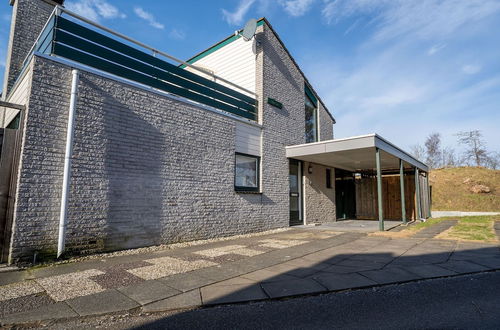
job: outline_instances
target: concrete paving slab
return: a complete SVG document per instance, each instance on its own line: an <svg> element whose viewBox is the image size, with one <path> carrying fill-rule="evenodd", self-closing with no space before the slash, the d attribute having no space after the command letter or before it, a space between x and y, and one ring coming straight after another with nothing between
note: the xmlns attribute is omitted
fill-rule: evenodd
<svg viewBox="0 0 500 330"><path fill-rule="evenodd" d="M421 276L409 272L402 268L392 267L394 268L388 268L379 270L367 271L360 272L360 274L380 284L396 283L414 280L421 279Z"/></svg>
<svg viewBox="0 0 500 330"><path fill-rule="evenodd" d="M28 278L30 274L26 271L11 271L7 272L2 272L0 275L0 286L7 285L13 283L20 282Z"/></svg>
<svg viewBox="0 0 500 330"><path fill-rule="evenodd" d="M328 290L333 291L348 289L377 285L377 282L376 282L356 273L350 274L340 274L324 273L318 276L313 276L312 278L320 283L328 289Z"/></svg>
<svg viewBox="0 0 500 330"><path fill-rule="evenodd" d="M390 264L403 264L407 265L424 264L432 264L446 262L449 258L449 253L440 253L436 254L430 253L426 255L413 256L409 256L403 255L395 260Z"/></svg>
<svg viewBox="0 0 500 330"><path fill-rule="evenodd" d="M321 285L317 282L311 279L297 279L295 280L290 280L275 282L270 282L262 283L261 285L264 290L271 298L275 298L291 296L309 294L318 293L327 291L326 288Z"/></svg>
<svg viewBox="0 0 500 330"><path fill-rule="evenodd" d="M302 268L292 264L287 263L284 263L266 268L263 269L269 271L279 274L287 275L301 278L306 277L318 272L319 270L311 268Z"/></svg>
<svg viewBox="0 0 500 330"><path fill-rule="evenodd" d="M254 283L250 284L245 284L221 285L217 284L208 286L200 289L203 304L206 305L241 302L266 299L269 297L264 292L259 284Z"/></svg>
<svg viewBox="0 0 500 330"><path fill-rule="evenodd" d="M382 263L371 261L366 260L364 261L347 259L336 264L338 266L345 266L355 268L360 271L380 269L385 266L385 263Z"/></svg>
<svg viewBox="0 0 500 330"><path fill-rule="evenodd" d="M403 268L410 272L420 276L420 277L425 278L434 278L439 277L456 275L457 273L451 270L434 265L429 264L429 265L410 266Z"/></svg>
<svg viewBox="0 0 500 330"><path fill-rule="evenodd" d="M289 264L296 265L297 267L306 268L310 268L318 270L322 270L323 269L332 266L328 263L324 263L310 260L302 258L296 258L298 259L294 259L287 262Z"/></svg>
<svg viewBox="0 0 500 330"><path fill-rule="evenodd" d="M242 277L250 279L257 282L272 282L297 279L297 277L285 274L280 274L270 271L263 269L254 272L242 275Z"/></svg>
<svg viewBox="0 0 500 330"><path fill-rule="evenodd" d="M478 250L470 250L457 252L453 253L450 259L459 260L473 260L479 258L500 258L500 249L491 251L492 250L480 249Z"/></svg>
<svg viewBox="0 0 500 330"><path fill-rule="evenodd" d="M80 316L95 315L110 313L119 311L123 311L139 307L139 304L116 290L108 290L95 294L71 299L66 301Z"/></svg>
<svg viewBox="0 0 500 330"><path fill-rule="evenodd" d="M440 222L429 227L427 227L418 231L418 232L413 235L414 238L432 238L439 234L440 233L454 226L458 221L459 220L444 220Z"/></svg>
<svg viewBox="0 0 500 330"><path fill-rule="evenodd" d="M304 226L296 226L302 229L302 227L310 229L325 230L330 230L338 232L349 232L353 231L366 232L375 232L379 230L379 225L378 221L368 220L344 220L340 221L332 222L328 223L324 223L318 226L312 227L306 225ZM399 221L384 221L385 230L389 230L396 227L402 223Z"/></svg>
<svg viewBox="0 0 500 330"><path fill-rule="evenodd" d="M475 258L474 260L470 260L477 264L493 269L500 269L500 258L494 257L489 257L491 258L485 257L487 258Z"/></svg>
<svg viewBox="0 0 500 330"><path fill-rule="evenodd" d="M248 278L242 277L237 277L233 278L215 283L208 286L219 286L238 285L249 285L256 284L256 281L252 280Z"/></svg>
<svg viewBox="0 0 500 330"><path fill-rule="evenodd" d="M360 270L359 269L359 268L354 267L337 265L332 265L334 266L331 266L322 270L322 272L326 272L333 273L342 274L355 273Z"/></svg>
<svg viewBox="0 0 500 330"><path fill-rule="evenodd" d="M441 267L452 270L453 271L459 273L470 273L483 271L490 270L491 268L479 265L479 264L461 260L450 260L449 262L437 264Z"/></svg>
<svg viewBox="0 0 500 330"><path fill-rule="evenodd" d="M0 319L0 325L5 326L11 324L16 324L32 322L54 319L74 317L78 316L67 304L63 302L58 303L46 305L29 311L9 315Z"/></svg>
<svg viewBox="0 0 500 330"><path fill-rule="evenodd" d="M181 293L181 291L172 288L166 285L159 281L154 280L150 280L141 283L116 289L128 297L142 305L155 301L167 298Z"/></svg>
<svg viewBox="0 0 500 330"><path fill-rule="evenodd" d="M209 279L198 275L193 272L178 274L167 277L162 278L157 280L168 286L180 291L185 292L193 290L193 289L212 284L216 282L215 280Z"/></svg>
<svg viewBox="0 0 500 330"><path fill-rule="evenodd" d="M216 281L221 281L235 277L239 276L241 275L241 271L231 268L230 265L221 265L219 266L211 267L198 270L193 272L196 275Z"/></svg>
<svg viewBox="0 0 500 330"><path fill-rule="evenodd" d="M195 289L169 298L148 304L142 307L142 312L155 312L172 310L183 309L201 306L202 302L201 301L200 289Z"/></svg>

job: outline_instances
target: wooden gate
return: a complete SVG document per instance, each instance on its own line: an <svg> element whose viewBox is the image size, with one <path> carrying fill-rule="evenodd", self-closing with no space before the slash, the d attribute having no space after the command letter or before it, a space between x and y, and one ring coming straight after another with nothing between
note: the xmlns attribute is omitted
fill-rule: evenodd
<svg viewBox="0 0 500 330"><path fill-rule="evenodd" d="M10 128L0 129L1 152L0 153L0 262L7 262L9 253L10 242L12 231L14 205L15 201L15 195L17 183L19 160L21 148L22 126L24 112L22 110L20 114L20 119L17 125L20 128Z"/></svg>
<svg viewBox="0 0 500 330"><path fill-rule="evenodd" d="M376 182L376 177L372 176L366 176L355 179L356 193L356 219L378 219L377 191ZM401 206L400 183L399 175L388 175L382 177L383 205L383 209L384 219L391 220L401 220L402 216ZM415 180L413 175L405 174L405 198L406 218L409 220L415 219Z"/></svg>

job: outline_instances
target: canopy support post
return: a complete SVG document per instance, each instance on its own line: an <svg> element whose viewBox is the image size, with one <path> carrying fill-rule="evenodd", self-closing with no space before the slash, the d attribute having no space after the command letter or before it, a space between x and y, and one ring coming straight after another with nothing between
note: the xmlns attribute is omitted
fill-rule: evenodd
<svg viewBox="0 0 500 330"><path fill-rule="evenodd" d="M383 207L382 194L382 181L381 168L380 153L380 149L376 147L376 161L377 183L377 191L378 209L379 229L380 231L384 231Z"/></svg>

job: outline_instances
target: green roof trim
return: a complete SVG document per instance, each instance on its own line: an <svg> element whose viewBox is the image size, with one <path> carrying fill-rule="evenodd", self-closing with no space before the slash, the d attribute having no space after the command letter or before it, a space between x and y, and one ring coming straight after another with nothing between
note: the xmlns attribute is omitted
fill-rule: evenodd
<svg viewBox="0 0 500 330"><path fill-rule="evenodd" d="M304 86L306 96L310 99L312 103L316 106L318 105L318 100L312 91L312 90L306 83Z"/></svg>
<svg viewBox="0 0 500 330"><path fill-rule="evenodd" d="M211 47L186 61L187 63L192 64L205 57L212 53L229 44L236 40L240 39L242 35L238 34L237 35L233 35L227 38ZM264 19L262 18L257 22L257 26L260 26L264 24ZM183 64L179 67L184 68L187 66Z"/></svg>

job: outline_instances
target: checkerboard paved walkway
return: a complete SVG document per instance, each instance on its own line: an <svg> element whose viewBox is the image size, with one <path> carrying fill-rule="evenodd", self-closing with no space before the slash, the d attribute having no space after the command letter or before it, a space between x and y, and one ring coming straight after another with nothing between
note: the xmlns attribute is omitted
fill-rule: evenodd
<svg viewBox="0 0 500 330"><path fill-rule="evenodd" d="M0 321L4 324L132 310L151 312L218 304L259 300L358 288L484 271L500 269L500 249L497 245L459 242L432 238L444 228L434 228L435 233L417 234L409 238L391 238L352 232L334 232L330 230L294 229L273 234L235 239L176 249L132 255L90 260L19 272L0 273Z"/></svg>

